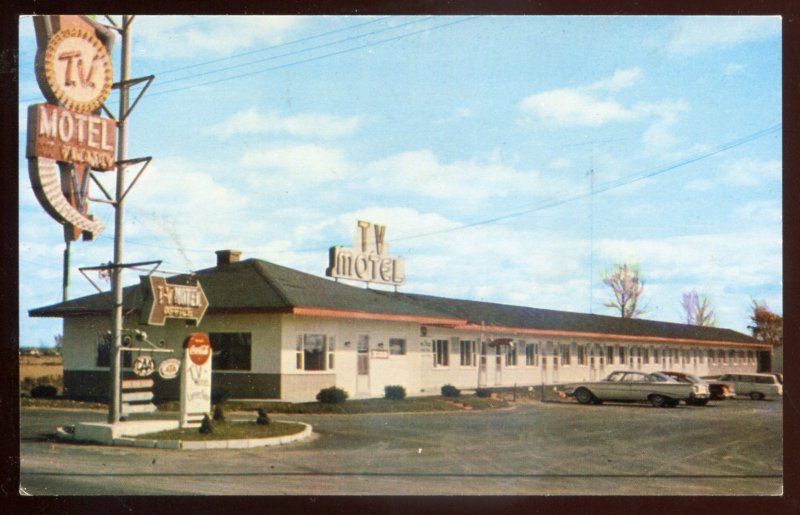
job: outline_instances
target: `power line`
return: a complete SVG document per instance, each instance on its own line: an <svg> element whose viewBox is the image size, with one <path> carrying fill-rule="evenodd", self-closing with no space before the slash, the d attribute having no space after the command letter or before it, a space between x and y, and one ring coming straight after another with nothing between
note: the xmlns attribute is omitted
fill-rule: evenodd
<svg viewBox="0 0 800 515"><path fill-rule="evenodd" d="M150 96L165 94L234 80L298 65L316 61L327 58L391 42L423 33L428 32L467 21L477 18L477 16L465 18L415 31L384 39L366 43L360 45L329 53L272 67L232 76L199 83L195 84L151 93Z"/></svg>
<svg viewBox="0 0 800 515"><path fill-rule="evenodd" d="M164 81L159 81L158 85L166 84L188 80L213 74L228 71L282 58L309 52L323 48L333 46L353 40L365 38L380 33L404 27L408 25L419 23L432 17L428 17L421 19L413 20L409 22L399 25L381 28L373 31L318 45L256 60L208 71ZM269 49L253 51L254 52L261 52ZM307 39L311 39L320 36L315 36ZM281 45L269 48L276 48Z"/></svg>

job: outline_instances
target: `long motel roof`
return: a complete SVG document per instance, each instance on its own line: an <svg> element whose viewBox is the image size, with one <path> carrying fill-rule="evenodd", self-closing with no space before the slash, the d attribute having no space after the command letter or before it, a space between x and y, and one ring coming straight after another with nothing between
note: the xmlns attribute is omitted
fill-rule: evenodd
<svg viewBox="0 0 800 515"><path fill-rule="evenodd" d="M770 348L749 336L732 330L641 319L627 319L611 316L570 312L415 294L369 289L349 285L257 259L247 259L198 271L193 274L200 282L209 302L206 315L234 313L282 313L326 317L403 321L467 331L484 331L488 334L511 334L545 338L558 337L655 343L717 345L722 344L735 347ZM111 314L112 297L110 291L30 310L31 317L81 317ZM123 289L123 310L127 313L138 312L144 304L143 290L138 284ZM185 283L193 276L185 274L171 277L168 281L173 284Z"/></svg>

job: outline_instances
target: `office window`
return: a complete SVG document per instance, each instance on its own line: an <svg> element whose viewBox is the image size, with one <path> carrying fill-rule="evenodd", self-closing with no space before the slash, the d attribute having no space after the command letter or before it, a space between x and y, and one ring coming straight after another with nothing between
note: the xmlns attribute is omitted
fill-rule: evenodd
<svg viewBox="0 0 800 515"><path fill-rule="evenodd" d="M96 357L96 367L110 367L111 355L111 351L113 344L111 334L103 334L98 339ZM121 366L124 368L130 368L132 365L132 351L121 351Z"/></svg>
<svg viewBox="0 0 800 515"><path fill-rule="evenodd" d="M314 334L297 335L297 354L296 365L298 369L313 371L317 371L326 370L326 358L328 351L328 343L326 335ZM334 361L330 360L330 365Z"/></svg>
<svg viewBox="0 0 800 515"><path fill-rule="evenodd" d="M449 367L449 341L445 339L440 339L438 340L433 340L433 363L434 367Z"/></svg>
<svg viewBox="0 0 800 515"><path fill-rule="evenodd" d="M216 371L219 370L251 370L251 333L209 333L209 337L212 349L212 369Z"/></svg>
<svg viewBox="0 0 800 515"><path fill-rule="evenodd" d="M473 367L477 365L476 355L477 347L476 341L472 340L462 340L459 342L460 348L460 365L466 367Z"/></svg>
<svg viewBox="0 0 800 515"><path fill-rule="evenodd" d="M401 338L389 338L389 350L391 355L406 355L406 340Z"/></svg>

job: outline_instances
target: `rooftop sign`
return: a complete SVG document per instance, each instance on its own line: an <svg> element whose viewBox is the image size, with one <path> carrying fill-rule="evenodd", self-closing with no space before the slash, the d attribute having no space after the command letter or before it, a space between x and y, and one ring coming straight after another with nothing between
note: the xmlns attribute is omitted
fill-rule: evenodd
<svg viewBox="0 0 800 515"><path fill-rule="evenodd" d="M331 247L329 253L329 264L325 274L330 277L348 279L385 284L398 285L405 283L403 259L389 256L388 245L385 241L386 226L358 220L353 250L338 246Z"/></svg>

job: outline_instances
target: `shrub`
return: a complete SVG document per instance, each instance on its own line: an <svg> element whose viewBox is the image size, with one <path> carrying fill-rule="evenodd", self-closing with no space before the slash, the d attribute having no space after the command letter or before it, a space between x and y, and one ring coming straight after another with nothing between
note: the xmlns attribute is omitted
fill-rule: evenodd
<svg viewBox="0 0 800 515"><path fill-rule="evenodd" d="M317 401L328 404L334 404L343 403L348 397L348 393L341 389L333 386L331 387L322 389L316 396Z"/></svg>
<svg viewBox="0 0 800 515"><path fill-rule="evenodd" d="M269 425L270 421L270 420L264 408L259 408L258 411L258 417L256 421L257 424L262 425Z"/></svg>
<svg viewBox="0 0 800 515"><path fill-rule="evenodd" d="M213 433L213 426L210 417L206 414L203 419L199 428L199 432L204 434L208 434Z"/></svg>
<svg viewBox="0 0 800 515"><path fill-rule="evenodd" d="M475 396L482 398L487 398L491 396L491 392L489 389L483 388L477 388L475 392Z"/></svg>
<svg viewBox="0 0 800 515"><path fill-rule="evenodd" d="M211 402L216 405L221 404L228 400L231 396L229 391L225 389L212 389L211 398Z"/></svg>
<svg viewBox="0 0 800 515"><path fill-rule="evenodd" d="M213 420L216 421L224 421L225 419L225 415L223 409L221 405L217 404L214 409L213 416Z"/></svg>
<svg viewBox="0 0 800 515"><path fill-rule="evenodd" d="M39 385L32 388L31 392L31 397L35 398L52 399L56 397L58 393L57 387L50 385Z"/></svg>
<svg viewBox="0 0 800 515"><path fill-rule="evenodd" d="M406 391L404 387L399 385L390 385L384 387L385 393L385 398L391 400L403 400L406 396Z"/></svg>
<svg viewBox="0 0 800 515"><path fill-rule="evenodd" d="M450 384L447 384L441 387L441 395L445 397L458 397L461 393L459 389Z"/></svg>

